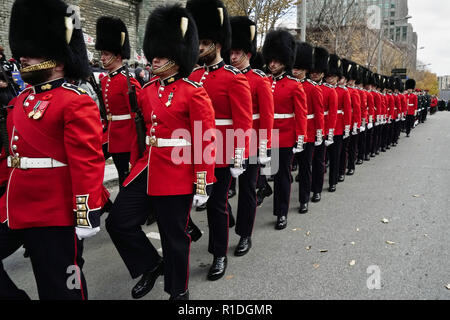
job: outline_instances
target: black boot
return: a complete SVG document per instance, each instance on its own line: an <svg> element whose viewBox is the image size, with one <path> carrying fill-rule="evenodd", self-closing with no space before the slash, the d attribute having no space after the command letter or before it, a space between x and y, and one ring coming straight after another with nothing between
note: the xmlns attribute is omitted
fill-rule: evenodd
<svg viewBox="0 0 450 320"><path fill-rule="evenodd" d="M189 290L186 291L186 292L179 294L175 296L170 296L169 300L189 300Z"/></svg>
<svg viewBox="0 0 450 320"><path fill-rule="evenodd" d="M277 220L275 227L276 230L282 230L286 228L287 226L287 217L285 216L279 216L278 215Z"/></svg>
<svg viewBox="0 0 450 320"><path fill-rule="evenodd" d="M155 268L148 271L144 273L142 277L139 281L133 288L131 293L133 298L137 299L141 298L151 291L154 285L157 278L161 275L163 275L163 264L162 259Z"/></svg>
<svg viewBox="0 0 450 320"><path fill-rule="evenodd" d="M202 234L200 230L193 222L191 218L189 218L188 225L186 231L190 236L192 241L196 242L197 241L201 238Z"/></svg>
<svg viewBox="0 0 450 320"><path fill-rule="evenodd" d="M214 259L207 276L208 280L213 281L220 279L225 273L227 265L227 258L228 257L225 256L221 257L214 257Z"/></svg>
<svg viewBox="0 0 450 320"><path fill-rule="evenodd" d="M241 237L239 242L235 250L234 255L237 256L242 256L248 253L252 246L252 244L251 237Z"/></svg>

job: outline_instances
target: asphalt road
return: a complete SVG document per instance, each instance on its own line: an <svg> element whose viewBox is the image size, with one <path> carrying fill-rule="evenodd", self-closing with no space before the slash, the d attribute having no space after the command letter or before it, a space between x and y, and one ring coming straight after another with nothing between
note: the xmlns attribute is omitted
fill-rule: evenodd
<svg viewBox="0 0 450 320"><path fill-rule="evenodd" d="M356 174L338 186L337 192L332 194L324 190L320 204L310 204L309 214L298 215L298 186L293 183L287 229L278 232L274 228L275 219L272 215L273 196L266 200L257 212L252 249L245 257L234 257L233 252L239 238L231 229L228 267L225 277L215 282L207 281L206 276L212 258L207 252L207 229L206 213L192 212L193 219L205 233L199 241L191 245L190 266L190 299L250 300L255 299L279 300L320 299L450 299L450 290L444 287L450 283L450 201L449 197L450 189L450 112L439 112L413 130L410 139L403 132L398 146L357 167ZM137 281L131 279L123 263L104 228L97 236L85 242L85 264L84 271L88 285L90 299L131 299L130 290ZM5 268L19 287L26 290L33 299L38 298L30 261L22 257L23 249L5 260ZM142 299L164 300L169 297L163 290L163 278L159 277L152 292ZM156 247L161 248L157 228L153 226L143 228ZM230 200L235 213L237 197Z"/></svg>

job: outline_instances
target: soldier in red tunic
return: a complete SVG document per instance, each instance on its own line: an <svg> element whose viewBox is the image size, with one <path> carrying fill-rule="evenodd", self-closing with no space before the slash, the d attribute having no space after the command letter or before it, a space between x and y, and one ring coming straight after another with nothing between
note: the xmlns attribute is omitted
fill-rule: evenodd
<svg viewBox="0 0 450 320"><path fill-rule="evenodd" d="M327 151L329 159L329 192L335 192L338 181L339 163L345 125L344 121L345 119L344 114L352 111L351 108L350 100L346 88L338 87L338 81L343 76L342 61L337 55L331 53L329 61L328 69L325 75L325 81L323 91L325 97L329 91L328 106L328 116L325 116L327 127L328 122L328 138L325 142L327 145ZM349 125L350 121L346 124ZM332 125L334 121L334 127Z"/></svg>
<svg viewBox="0 0 450 320"><path fill-rule="evenodd" d="M303 214L308 212L308 205L310 197L312 178L312 167L313 155L315 147L321 145L323 141L324 121L323 99L320 85L306 77L310 71L314 68L314 48L308 43L303 42L297 44L297 50L293 73L301 82L305 92L307 100L307 133L305 137L305 150L297 156L299 168L299 200L300 204L299 213Z"/></svg>
<svg viewBox="0 0 450 320"><path fill-rule="evenodd" d="M82 89L67 83L66 79L75 80L84 78L90 73L82 31L74 25L72 17L68 16L68 6L60 0L19 0L14 3L11 14L10 35L10 44L13 55L21 60L21 76L30 86L11 102L13 106L8 114L7 129L10 142L9 156L7 160L8 174L8 185L6 193L0 201L0 260L5 259L24 244L32 262L40 299L87 299L86 283L82 270L83 239L95 235L100 229L100 216L110 196L103 186L104 162L102 151L102 128L98 106ZM3 270L0 276L0 298L27 298L26 293L17 291Z"/></svg>
<svg viewBox="0 0 450 320"><path fill-rule="evenodd" d="M106 221L106 228L133 278L142 277L132 290L132 297L136 299L142 297L150 291L159 275L164 274L164 290L170 294L170 299L183 300L188 299L189 259L191 238L186 231L190 213L191 205L197 206L207 201L215 180L214 173L215 148L214 113L211 101L206 92L200 85L186 78L191 72L197 60L198 54L198 37L195 23L187 10L178 5L157 7L148 19L144 41L144 53L152 65L152 72L157 76L144 87L139 98L139 104L142 108L147 128L147 147L142 158L135 156L138 151L137 144L132 145L132 169L114 204L112 211ZM145 221L150 209L154 211L161 236L163 251L163 259L159 255L140 227Z"/></svg>
<svg viewBox="0 0 450 320"><path fill-rule="evenodd" d="M330 57L328 51L325 49L317 46L314 50L314 66L309 74L309 78L313 81L319 84L320 89L322 96L324 120L324 127L322 133L326 138L320 145L316 145L314 148L312 164L312 177L311 190L313 193L312 202L319 202L321 199L321 195L323 188L325 169L325 162L326 146L333 143L333 139L337 113L337 95L333 87L322 83L322 79L324 75L328 70L328 65Z"/></svg>
<svg viewBox="0 0 450 320"><path fill-rule="evenodd" d="M349 72L349 80L347 84L347 88L349 89L352 105L352 130L349 145L348 157L348 161L347 168L348 170L346 174L350 176L354 174L355 170L355 165L357 157L358 151L358 141L361 124L361 97L360 90L356 86L356 82L360 81L361 75L361 71L359 67L360 66L353 62L351 64L351 68Z"/></svg>
<svg viewBox="0 0 450 320"><path fill-rule="evenodd" d="M352 68L352 65L350 61L346 59L342 59L343 72L343 76L339 80L337 89L339 100L339 108L343 108L344 115L343 122L343 138L342 147L340 153L338 182L345 182L345 172L347 167L348 161L348 156L350 140L350 134L352 123L353 116L352 107L352 103L349 89L347 87L347 83L350 78L350 72Z"/></svg>
<svg viewBox="0 0 450 320"><path fill-rule="evenodd" d="M133 114L131 108L128 93L127 77L123 61L130 58L130 48L128 32L126 26L120 19L111 17L100 17L97 21L97 31L95 49L101 51L101 60L104 68L108 70L108 74L101 79L101 83L103 98L107 114L108 123L107 130L104 135L104 145L105 159L112 157L118 173L119 179L119 185L121 188L124 181L129 172L131 145L136 136L136 128ZM141 89L139 82L130 75L130 84L135 86L137 97Z"/></svg>
<svg viewBox="0 0 450 320"><path fill-rule="evenodd" d="M417 96L414 92L416 84L416 81L413 79L408 79L405 84L405 87L408 93L406 94L407 102L406 128L406 134L408 138L410 135L411 129L413 128L416 114L417 114L418 104L418 100Z"/></svg>
<svg viewBox="0 0 450 320"><path fill-rule="evenodd" d="M272 158L276 158L278 154L278 170L274 177L274 199L273 214L278 218L275 227L278 230L286 229L287 224L287 216L289 209L289 204L291 188L291 169L293 153L304 153L303 147L307 130L307 113L306 96L301 83L297 78L292 76L293 69L296 52L296 45L295 40L291 34L285 30L276 30L267 34L262 51L266 64L271 74L272 88L274 103L274 130L278 130L279 136L279 143L278 147L272 146Z"/></svg>
<svg viewBox="0 0 450 320"><path fill-rule="evenodd" d="M359 165L363 164L365 158L366 152L367 131L367 127L369 118L369 111L370 103L374 104L370 99L369 95L365 88L367 81L367 75L368 69L361 66L359 66L361 75L359 80L356 84L360 95L361 101L361 120L360 131L358 139L358 145L357 160L356 164Z"/></svg>
<svg viewBox="0 0 450 320"><path fill-rule="evenodd" d="M252 110L253 126L252 142L250 149L250 160L246 170L239 178L239 186L238 207L235 231L241 238L235 252L235 256L241 256L246 254L251 248L251 238L255 217L257 204L256 193L256 185L260 164L264 165L270 162L271 135L274 121L274 103L269 80L263 71L257 69L253 69L250 65L250 60L252 56L256 55L256 27L255 23L246 17L240 16L230 18L232 32L232 36L230 60L232 65L237 68L246 76L250 86L252 96L253 112Z"/></svg>
<svg viewBox="0 0 450 320"><path fill-rule="evenodd" d="M220 52L229 52L231 40L231 29L226 8L220 0L189 0L185 7L190 11L198 27L200 56L199 62L201 66L193 71L189 79L200 83L205 89L212 101L215 113L215 123L217 131L218 142L215 175L217 181L213 186L210 198L207 203L207 213L209 229L209 241L208 250L213 256L213 262L208 273L208 279L212 281L220 279L225 273L227 265L227 260L230 213L228 202L228 193L232 177L236 178L244 173L248 161L251 133L253 125L252 114L252 99L249 82L244 74L238 69L224 63Z"/></svg>

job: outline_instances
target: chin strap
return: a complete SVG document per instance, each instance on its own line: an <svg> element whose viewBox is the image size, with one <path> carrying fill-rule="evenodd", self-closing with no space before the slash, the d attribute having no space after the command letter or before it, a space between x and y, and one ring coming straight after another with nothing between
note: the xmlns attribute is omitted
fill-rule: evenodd
<svg viewBox="0 0 450 320"><path fill-rule="evenodd" d="M168 71L174 67L176 65L174 61L172 60L170 60L162 66L156 69L151 68L153 74L155 75L159 75Z"/></svg>
<svg viewBox="0 0 450 320"><path fill-rule="evenodd" d="M22 73L32 72L41 70L50 69L56 67L56 61L52 60L48 60L34 65L23 68L19 71Z"/></svg>
<svg viewBox="0 0 450 320"><path fill-rule="evenodd" d="M106 63L103 63L103 67L107 68L109 66L117 59L117 56L116 55L112 56Z"/></svg>
<svg viewBox="0 0 450 320"><path fill-rule="evenodd" d="M212 43L208 48L201 53L199 54L199 58L202 58L212 53L216 50L216 46L215 43Z"/></svg>

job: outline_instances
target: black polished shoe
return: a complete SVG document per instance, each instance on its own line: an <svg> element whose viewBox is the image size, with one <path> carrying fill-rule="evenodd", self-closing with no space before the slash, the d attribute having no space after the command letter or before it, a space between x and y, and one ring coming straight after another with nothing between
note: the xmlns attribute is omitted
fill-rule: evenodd
<svg viewBox="0 0 450 320"><path fill-rule="evenodd" d="M163 270L163 264L162 259L155 268L144 273L142 277L139 281L133 288L131 294L134 299L138 299L141 298L151 291L154 285L157 278L164 273Z"/></svg>
<svg viewBox="0 0 450 320"><path fill-rule="evenodd" d="M297 211L301 214L304 214L308 212L308 203L301 203L300 206L299 211Z"/></svg>
<svg viewBox="0 0 450 320"><path fill-rule="evenodd" d="M200 206L197 206L196 208L196 212L198 212L205 211L207 208L207 203L204 204Z"/></svg>
<svg viewBox="0 0 450 320"><path fill-rule="evenodd" d="M407 133L406 137L410 137L409 133L408 135Z"/></svg>
<svg viewBox="0 0 450 320"><path fill-rule="evenodd" d="M356 170L350 169L349 169L346 174L346 175L350 176L354 175L355 171Z"/></svg>
<svg viewBox="0 0 450 320"><path fill-rule="evenodd" d="M363 164L363 160L362 159L358 159L356 163L356 165L362 165Z"/></svg>
<svg viewBox="0 0 450 320"><path fill-rule="evenodd" d="M277 220L275 227L276 230L282 230L286 228L287 226L287 217L285 216L279 216L278 215Z"/></svg>
<svg viewBox="0 0 450 320"><path fill-rule="evenodd" d="M338 178L338 182L344 182L345 180L345 175L340 175Z"/></svg>
<svg viewBox="0 0 450 320"><path fill-rule="evenodd" d="M320 202L321 198L321 194L319 193L314 193L312 199L310 200L314 203Z"/></svg>
<svg viewBox="0 0 450 320"><path fill-rule="evenodd" d="M268 176L267 179L267 181L272 182L274 181L274 176Z"/></svg>
<svg viewBox="0 0 450 320"><path fill-rule="evenodd" d="M381 152L386 152L386 149L385 148L381 148Z"/></svg>
<svg viewBox="0 0 450 320"><path fill-rule="evenodd" d="M189 290L186 291L186 292L179 294L175 296L170 296L169 300L189 300Z"/></svg>
<svg viewBox="0 0 450 320"><path fill-rule="evenodd" d="M197 241L201 238L202 234L199 228L193 223L191 219L189 219L188 224L186 231L190 236L192 241L196 242Z"/></svg>
<svg viewBox="0 0 450 320"><path fill-rule="evenodd" d="M225 272L227 265L227 258L228 257L225 256L221 257L214 257L214 259L207 276L208 280L213 281L220 279L225 273Z"/></svg>
<svg viewBox="0 0 450 320"><path fill-rule="evenodd" d="M273 191L270 185L268 184L266 184L262 192L264 197L268 197L272 195L273 193Z"/></svg>
<svg viewBox="0 0 450 320"><path fill-rule="evenodd" d="M391 149L390 146L388 146L384 149L389 150Z"/></svg>
<svg viewBox="0 0 450 320"><path fill-rule="evenodd" d="M333 185L329 187L328 189L329 193L330 191L331 193L336 191L336 185Z"/></svg>
<svg viewBox="0 0 450 320"><path fill-rule="evenodd" d="M370 161L370 156L368 155L366 155L364 159L364 161Z"/></svg>
<svg viewBox="0 0 450 320"><path fill-rule="evenodd" d="M374 158L376 155L377 154L372 152L370 155L371 158Z"/></svg>
<svg viewBox="0 0 450 320"><path fill-rule="evenodd" d="M234 255L237 256L242 256L248 253L252 246L251 237L241 237L239 242L235 250Z"/></svg>
<svg viewBox="0 0 450 320"><path fill-rule="evenodd" d="M229 199L233 198L236 194L236 190L230 189L228 191L228 199Z"/></svg>
<svg viewBox="0 0 450 320"><path fill-rule="evenodd" d="M375 153L375 155L379 155L380 151L377 150Z"/></svg>
<svg viewBox="0 0 450 320"><path fill-rule="evenodd" d="M264 198L260 189L259 191L258 189L257 194L257 206L259 207L263 202Z"/></svg>

